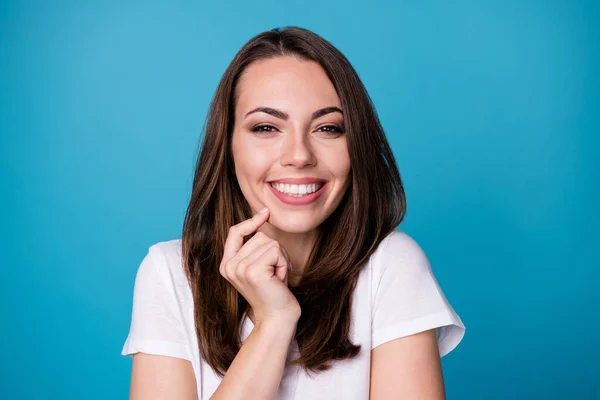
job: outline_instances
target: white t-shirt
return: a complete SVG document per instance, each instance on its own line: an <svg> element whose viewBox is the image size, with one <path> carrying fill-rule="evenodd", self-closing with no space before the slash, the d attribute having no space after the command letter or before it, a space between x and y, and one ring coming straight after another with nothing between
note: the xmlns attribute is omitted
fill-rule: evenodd
<svg viewBox="0 0 600 400"><path fill-rule="evenodd" d="M428 260L421 248L413 239L403 232L393 231L381 243L361 272L353 296L350 341L363 347L355 358L332 362L331 370L309 376L297 365L285 368L276 399L287 400L343 398L347 400L368 398L370 378L370 350L393 339L436 328L439 351L442 357L454 349L464 336L465 327L447 300L433 274ZM182 358L191 362L195 374L199 399L206 400L215 392L221 380L200 357L194 326L192 294L182 266L181 239L156 243L150 247L138 270L135 282L131 327L122 351L122 355L132 355L138 352ZM252 320L244 318L242 342L246 340L253 327ZM293 339L288 352L288 360L298 356L297 342Z"/></svg>

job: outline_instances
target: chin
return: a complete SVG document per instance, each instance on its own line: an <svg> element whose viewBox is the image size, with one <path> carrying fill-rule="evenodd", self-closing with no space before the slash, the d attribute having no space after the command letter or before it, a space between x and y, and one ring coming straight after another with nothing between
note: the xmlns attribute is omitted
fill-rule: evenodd
<svg viewBox="0 0 600 400"><path fill-rule="evenodd" d="M310 232L317 228L319 225L319 221L315 220L308 220L305 218L282 218L275 216L271 216L268 222L274 227L284 232L289 233L296 233L298 234Z"/></svg>

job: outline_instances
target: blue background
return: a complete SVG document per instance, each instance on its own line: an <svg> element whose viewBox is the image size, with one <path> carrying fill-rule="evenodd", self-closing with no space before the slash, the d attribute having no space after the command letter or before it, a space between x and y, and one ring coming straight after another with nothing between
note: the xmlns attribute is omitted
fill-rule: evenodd
<svg viewBox="0 0 600 400"><path fill-rule="evenodd" d="M1 258L0 397L8 399L98 399L127 398L131 360L119 354L129 328L135 270L151 244L179 237L205 114L218 80L237 50L254 34L275 27L299 24L330 40L350 59L371 94L398 161L408 195L408 215L401 228L415 238L427 253L439 282L468 329L463 342L443 360L448 399L600 399L599 294L599 242L599 92L600 46L598 2L586 1L388 1L375 4L300 0L291 2L91 1L2 2L0 6Z"/></svg>

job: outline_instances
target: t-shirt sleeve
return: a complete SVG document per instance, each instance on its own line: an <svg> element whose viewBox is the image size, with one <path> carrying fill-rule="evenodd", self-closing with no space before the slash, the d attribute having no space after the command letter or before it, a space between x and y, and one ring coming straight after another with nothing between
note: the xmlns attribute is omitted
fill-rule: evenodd
<svg viewBox="0 0 600 400"><path fill-rule="evenodd" d="M170 275L166 270L168 266L165 259L156 245L151 247L139 266L136 276L134 288L132 313L130 330L121 353L127 357L139 352L155 355L171 356L192 361L189 348L186 343L181 315L175 294L169 290L169 284L168 280Z"/></svg>
<svg viewBox="0 0 600 400"><path fill-rule="evenodd" d="M442 357L454 349L464 337L465 326L444 295L432 271L429 261L422 249L413 239L403 232L393 231L380 245L373 266L373 284L372 349L391 340L436 328L437 338L440 355Z"/></svg>

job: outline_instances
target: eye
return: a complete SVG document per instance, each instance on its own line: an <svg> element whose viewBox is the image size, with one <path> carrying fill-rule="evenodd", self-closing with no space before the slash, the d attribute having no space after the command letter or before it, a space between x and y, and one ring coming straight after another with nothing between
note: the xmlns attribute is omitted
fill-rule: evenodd
<svg viewBox="0 0 600 400"><path fill-rule="evenodd" d="M316 130L321 130L321 131L329 133L332 135L340 134L340 135L344 133L343 129L341 127L334 125L326 125L321 127L320 127Z"/></svg>
<svg viewBox="0 0 600 400"><path fill-rule="evenodd" d="M258 125L251 128L251 131L256 133L260 135L264 135L279 131L276 127L269 125ZM334 125L326 125L321 127L316 130L319 131L328 133L328 136L339 135L343 134L344 132L342 128L338 126Z"/></svg>
<svg viewBox="0 0 600 400"><path fill-rule="evenodd" d="M251 128L251 131L254 132L258 133L260 135L268 134L269 133L276 132L277 130L278 129L270 125L258 125Z"/></svg>

